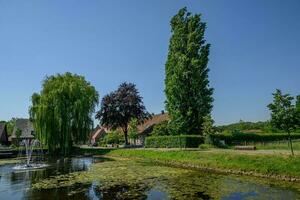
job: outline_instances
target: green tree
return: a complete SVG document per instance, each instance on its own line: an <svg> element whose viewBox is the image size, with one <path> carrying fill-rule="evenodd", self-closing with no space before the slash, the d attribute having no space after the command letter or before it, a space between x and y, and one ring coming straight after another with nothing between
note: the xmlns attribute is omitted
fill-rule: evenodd
<svg viewBox="0 0 300 200"><path fill-rule="evenodd" d="M209 115L204 117L203 128L202 132L204 136L206 136L214 133L214 129L213 124L214 122L211 116Z"/></svg>
<svg viewBox="0 0 300 200"><path fill-rule="evenodd" d="M101 104L101 109L97 112L96 117L100 121L101 125L115 129L122 128L124 134L125 144L128 145L128 126L131 119L136 118L139 124L141 122L145 119L149 117L149 113L147 112L143 103L142 98L139 94L138 90L136 88L135 84L131 83L125 83L127 82L121 84L117 90L103 97Z"/></svg>
<svg viewBox="0 0 300 200"><path fill-rule="evenodd" d="M18 128L17 127L16 134L17 146L19 146L21 141L22 130L21 130Z"/></svg>
<svg viewBox="0 0 300 200"><path fill-rule="evenodd" d="M208 72L209 74L208 64L208 60L210 45L206 43L204 36L206 24L201 21L200 14L192 15L183 7L171 20L171 29L172 35L170 41L167 61L165 66L166 76L165 81L166 107L171 119L171 128L178 134L201 134L204 118L211 113L213 98L212 99L213 90L209 85Z"/></svg>
<svg viewBox="0 0 300 200"><path fill-rule="evenodd" d="M136 145L136 141L138 138L138 127L137 129L138 124L138 120L135 118L134 118L130 120L128 134L129 132L129 138L133 140L134 141L134 145Z"/></svg>
<svg viewBox="0 0 300 200"><path fill-rule="evenodd" d="M172 134L169 127L169 123L168 121L164 121L158 124L154 125L153 130L151 133L151 135L156 136L161 136L170 135Z"/></svg>
<svg viewBox="0 0 300 200"><path fill-rule="evenodd" d="M105 144L117 145L121 143L122 142L124 142L124 138L122 141L122 136L120 132L121 131L115 130L114 130L110 132L105 135L104 139L103 139Z"/></svg>
<svg viewBox="0 0 300 200"><path fill-rule="evenodd" d="M299 94L296 98L296 109L298 118L299 124L297 132L299 132L300 130L300 96Z"/></svg>
<svg viewBox="0 0 300 200"><path fill-rule="evenodd" d="M15 127L15 123L16 119L14 118L12 118L12 119L7 122L6 121L7 128L8 136L11 136L14 128Z"/></svg>
<svg viewBox="0 0 300 200"><path fill-rule="evenodd" d="M49 152L52 153L59 151L65 155L69 154L71 149L74 144L87 140L90 131L93 125L92 115L98 102L98 93L90 83L86 81L84 77L75 74L65 73L47 77L43 80L42 91L39 93L34 93L32 96L32 105L30 108L30 117L33 122L37 136L48 148Z"/></svg>
<svg viewBox="0 0 300 200"><path fill-rule="evenodd" d="M291 150L292 155L294 155L292 142L290 133L295 130L296 130L299 125L299 120L297 114L296 106L292 102L294 98L292 97L288 94L282 94L282 92L281 91L277 89L275 93L273 93L273 103L269 104L268 107L270 109L271 113L271 124L276 128L280 130L286 131L288 134L289 142Z"/></svg>
<svg viewBox="0 0 300 200"><path fill-rule="evenodd" d="M300 96L299 94L296 98L296 108L299 115L300 115Z"/></svg>

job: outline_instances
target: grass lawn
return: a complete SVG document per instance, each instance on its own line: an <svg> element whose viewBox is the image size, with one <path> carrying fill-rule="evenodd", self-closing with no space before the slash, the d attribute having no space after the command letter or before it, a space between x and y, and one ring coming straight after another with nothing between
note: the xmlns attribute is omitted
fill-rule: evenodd
<svg viewBox="0 0 300 200"><path fill-rule="evenodd" d="M248 172L266 175L295 177L300 178L300 156L291 157L287 154L280 155L276 154L271 154L259 153L260 151L247 152L231 150L222 150L220 149L216 150L194 151L179 150L143 149L115 149L107 150L95 149L95 154L103 154L114 157L138 158L178 166L205 169L218 169L228 171L234 170L238 172ZM89 153L93 153L93 150L89 149Z"/></svg>
<svg viewBox="0 0 300 200"><path fill-rule="evenodd" d="M0 167L1 165L10 164L14 164L20 162L20 160L14 159L0 159Z"/></svg>
<svg viewBox="0 0 300 200"><path fill-rule="evenodd" d="M258 148L256 149L274 150L290 150L290 147L288 142L286 141L284 142L278 142L262 144L256 144L254 145ZM300 150L300 141L295 141L293 142L292 142L294 150Z"/></svg>

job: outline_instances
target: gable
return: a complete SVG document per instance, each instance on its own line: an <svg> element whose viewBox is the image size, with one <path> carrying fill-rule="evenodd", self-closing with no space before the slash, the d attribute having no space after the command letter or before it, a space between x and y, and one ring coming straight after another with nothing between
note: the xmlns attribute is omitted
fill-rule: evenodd
<svg viewBox="0 0 300 200"><path fill-rule="evenodd" d="M8 141L7 129L6 124L5 122L1 122L0 125L0 143L5 143L5 145Z"/></svg>
<svg viewBox="0 0 300 200"><path fill-rule="evenodd" d="M16 133L18 129L21 130L21 134L20 138L34 138L34 130L32 122L31 123L29 119L17 119L15 125L12 135L12 138L16 138Z"/></svg>

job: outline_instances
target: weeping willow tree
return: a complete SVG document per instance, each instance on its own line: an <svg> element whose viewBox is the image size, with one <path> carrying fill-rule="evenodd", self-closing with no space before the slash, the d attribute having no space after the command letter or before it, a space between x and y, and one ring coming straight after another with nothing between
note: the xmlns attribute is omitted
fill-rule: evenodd
<svg viewBox="0 0 300 200"><path fill-rule="evenodd" d="M99 94L90 83L86 81L84 77L74 74L67 73L63 74L58 74L55 76L47 76L43 82L41 93L34 93L32 96L32 104L30 108L30 116L35 128L37 138L41 140L48 148L49 153L55 153L59 152L65 155L69 154L71 149L74 144L87 140L90 131L93 127L92 113L95 111L95 107L98 103Z"/></svg>

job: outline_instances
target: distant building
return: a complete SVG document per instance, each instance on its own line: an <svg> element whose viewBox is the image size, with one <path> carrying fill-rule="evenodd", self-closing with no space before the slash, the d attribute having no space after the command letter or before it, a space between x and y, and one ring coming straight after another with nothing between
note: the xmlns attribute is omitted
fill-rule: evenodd
<svg viewBox="0 0 300 200"><path fill-rule="evenodd" d="M13 132L11 138L12 143L17 143L17 131L20 130L21 132L19 139L21 140L26 139L33 139L35 138L35 134L32 122L28 119L17 119L15 123L15 128L14 126Z"/></svg>
<svg viewBox="0 0 300 200"><path fill-rule="evenodd" d="M138 124L137 130L138 128L138 139L135 141L136 145L144 145L145 138L152 132L154 125L158 124L162 122L170 120L169 119L169 117L167 113L162 112L161 114L157 114L152 116L151 118L147 120L143 123L139 125ZM98 143L100 139L104 137L105 135L106 134L112 130L109 129L101 126L97 126L93 132L91 133L91 137L90 142L91 140L91 145L94 145ZM129 141L132 145L134 142L130 140L131 141Z"/></svg>
<svg viewBox="0 0 300 200"><path fill-rule="evenodd" d="M5 122L0 122L0 144L2 144L6 145L10 142L8 140L7 127Z"/></svg>
<svg viewBox="0 0 300 200"><path fill-rule="evenodd" d="M93 145L97 144L99 140L105 136L105 134L110 130L106 129L108 128L102 127L98 125L91 134L91 145Z"/></svg>
<svg viewBox="0 0 300 200"><path fill-rule="evenodd" d="M147 120L143 123L136 128L138 128L138 132L139 134L138 138L136 142L137 145L144 145L145 139L146 137L150 135L150 134L153 130L154 126L163 122L169 120L169 115L163 111L162 110L161 114L157 114L152 116L151 118Z"/></svg>

